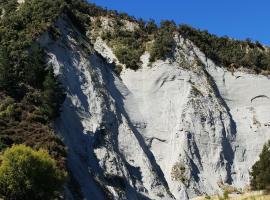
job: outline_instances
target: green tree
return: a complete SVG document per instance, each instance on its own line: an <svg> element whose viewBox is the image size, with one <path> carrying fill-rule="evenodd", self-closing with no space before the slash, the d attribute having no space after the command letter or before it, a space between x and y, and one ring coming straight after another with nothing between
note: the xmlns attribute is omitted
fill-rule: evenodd
<svg viewBox="0 0 270 200"><path fill-rule="evenodd" d="M250 174L251 176L251 180L250 184L252 189L257 190L269 189L270 183L270 140L268 143L264 145L263 149L259 157L259 160L253 165L252 170Z"/></svg>
<svg viewBox="0 0 270 200"><path fill-rule="evenodd" d="M0 47L0 90L2 90L11 93L14 88L15 88L16 84L15 75L14 77L13 69L9 61L8 55L6 49L5 49L2 47Z"/></svg>
<svg viewBox="0 0 270 200"><path fill-rule="evenodd" d="M23 71L24 76L23 77L25 82L35 88L42 88L42 84L44 80L44 78L46 74L46 63L44 57L46 56L44 52L45 51L40 48L41 47L35 46L31 52L31 57L28 58L27 63Z"/></svg>
<svg viewBox="0 0 270 200"><path fill-rule="evenodd" d="M0 138L0 152L3 151L6 147L7 149L7 145L3 142L1 136Z"/></svg>
<svg viewBox="0 0 270 200"><path fill-rule="evenodd" d="M148 21L145 27L146 31L148 34L153 34L156 30L157 32L158 28L154 20L152 19L149 20L151 21Z"/></svg>
<svg viewBox="0 0 270 200"><path fill-rule="evenodd" d="M153 62L158 59L160 59L165 60L173 51L175 43L174 38L174 31L176 31L176 26L174 22L172 21L163 21L162 20L160 29L156 32L155 36L155 40L151 49L150 54L150 61Z"/></svg>
<svg viewBox="0 0 270 200"><path fill-rule="evenodd" d="M63 184L65 180L66 173L62 171L57 168L55 160L53 160L45 150L39 150L37 151L23 145L18 145L12 147L5 150L1 159L2 161L0 168L0 193L5 199L9 200L13 199L20 200L32 199L30 200L50 200L57 196L58 192L61 192Z"/></svg>
<svg viewBox="0 0 270 200"><path fill-rule="evenodd" d="M60 83L55 76L53 70L54 69L50 66L48 70L47 74L43 83L42 102L41 110L44 115L49 119L47 120L51 120L59 116L60 110L61 104L62 104L65 98L65 96L63 90Z"/></svg>

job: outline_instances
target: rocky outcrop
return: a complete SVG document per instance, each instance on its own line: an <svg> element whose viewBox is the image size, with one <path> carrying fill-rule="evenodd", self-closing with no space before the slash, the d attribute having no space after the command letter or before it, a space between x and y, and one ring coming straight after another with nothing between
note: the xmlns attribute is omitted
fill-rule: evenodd
<svg viewBox="0 0 270 200"><path fill-rule="evenodd" d="M149 55L146 51L142 58L142 68L136 71L125 69L119 76L114 73L114 63L115 57L109 47L99 37L96 43L92 45L87 38L81 35L67 18L63 16L56 24L61 34L57 41L53 41L47 33L42 36L39 43L47 49L50 62L59 76L67 94L62 110L61 116L55 123L55 129L63 139L68 148L68 162L69 168L81 191L83 198L88 199L175 199L183 200L204 194L213 194L222 192L222 186L227 184L237 188L243 188L249 181L249 170L258 157L263 145L270 137L269 129L270 115L267 111L270 107L270 101L266 98L255 98L262 95L270 96L269 84L270 80L264 76L253 75L242 72L230 72L216 65L210 60L191 43L180 36L175 37L177 45L173 57L164 61L149 62ZM72 199L72 193L70 189L67 199Z"/></svg>

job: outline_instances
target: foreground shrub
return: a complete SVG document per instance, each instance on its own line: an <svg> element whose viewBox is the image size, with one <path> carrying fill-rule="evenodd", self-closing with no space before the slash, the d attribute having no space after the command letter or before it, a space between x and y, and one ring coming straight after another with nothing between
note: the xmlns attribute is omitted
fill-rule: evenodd
<svg viewBox="0 0 270 200"><path fill-rule="evenodd" d="M57 196L57 193L61 191L65 178L65 172L57 168L55 160L53 160L45 150L39 150L37 151L23 145L19 145L9 148L3 152L2 161L0 168L0 194L6 199L13 199L20 200L27 199L36 200L41 199L46 200L52 199Z"/></svg>
<svg viewBox="0 0 270 200"><path fill-rule="evenodd" d="M265 190L265 189L269 190L270 188L270 140L268 143L264 145L263 149L259 157L259 160L253 165L251 173L251 188L254 190Z"/></svg>

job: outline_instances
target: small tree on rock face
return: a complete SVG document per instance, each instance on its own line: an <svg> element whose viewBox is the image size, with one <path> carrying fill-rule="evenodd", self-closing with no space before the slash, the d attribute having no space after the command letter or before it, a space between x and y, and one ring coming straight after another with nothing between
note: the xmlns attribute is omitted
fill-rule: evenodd
<svg viewBox="0 0 270 200"><path fill-rule="evenodd" d="M269 190L270 184L270 140L268 143L264 145L263 149L259 157L261 158L253 165L251 173L250 172L251 178L251 188L254 190L262 190L266 189Z"/></svg>
<svg viewBox="0 0 270 200"><path fill-rule="evenodd" d="M54 198L57 194L57 192L62 190L62 186L64 182L65 177L65 173L57 168L56 163L49 155L46 151L42 150L36 151L30 148L23 145L17 145L4 151L0 168L0 193L5 199L9 200L13 199L20 200L24 200L28 199L35 200L50 200Z"/></svg>
<svg viewBox="0 0 270 200"><path fill-rule="evenodd" d="M50 66L48 70L48 72L43 83L43 90L44 90L42 94L42 103L41 110L44 115L48 117L48 121L57 117L60 112L60 108L62 103L64 102L65 96L63 89L60 83L57 79L57 77L55 77L52 66Z"/></svg>

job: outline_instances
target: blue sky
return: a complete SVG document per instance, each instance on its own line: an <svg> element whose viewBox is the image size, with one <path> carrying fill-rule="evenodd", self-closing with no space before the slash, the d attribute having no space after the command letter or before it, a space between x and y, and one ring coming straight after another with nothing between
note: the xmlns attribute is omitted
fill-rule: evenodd
<svg viewBox="0 0 270 200"><path fill-rule="evenodd" d="M144 19L154 19L158 22L163 19L172 19L177 23L185 23L197 28L209 30L207 31L221 36L226 35L233 38L240 39L250 38L254 40L257 40L265 44L270 45L270 0L91 0L89 1L101 6L127 13L138 18L140 17Z"/></svg>

